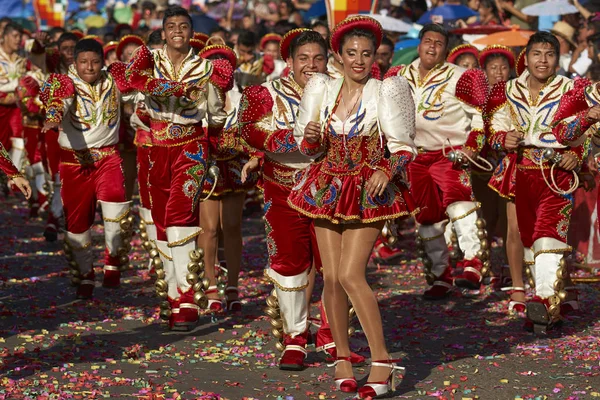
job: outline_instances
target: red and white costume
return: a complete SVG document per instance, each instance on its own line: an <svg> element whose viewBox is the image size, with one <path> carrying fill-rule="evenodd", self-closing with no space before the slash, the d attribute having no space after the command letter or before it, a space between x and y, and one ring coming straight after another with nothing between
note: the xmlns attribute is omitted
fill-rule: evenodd
<svg viewBox="0 0 600 400"><path fill-rule="evenodd" d="M124 182L121 159L116 148L118 142L121 105L125 90L123 69L117 77L103 71L97 82L90 84L80 79L73 64L67 75L51 74L42 87L40 96L46 108L46 121L59 122L61 127L58 140L60 147L60 173L62 184L61 192L66 220L66 234L65 241L79 270L82 280L78 293L91 293L93 286L93 258L91 250L91 227L94 222L97 202L101 204L104 223L106 248L104 264L104 285L110 287L119 286L120 268L127 264L130 245L122 240L129 235L122 232L121 222L127 219L131 203L125 201Z"/></svg>
<svg viewBox="0 0 600 400"><path fill-rule="evenodd" d="M481 111L487 94L487 81L483 72L479 70L465 70L455 65L445 62L436 66L421 80L419 73L420 60L418 59L399 71L399 75L405 77L410 85L416 113L416 132L415 143L419 153L408 169L411 192L421 210L416 219L419 224L419 234L429 260L425 262L428 269L428 281L434 285L425 295L436 298L445 295L454 281L450 278L448 249L444 236L446 221L448 217L457 235L459 246L464 254L464 271L459 282L470 288L478 288L482 278L482 262L483 250L478 237L477 212L479 205L473 197L469 170L451 162L444 153L457 149L465 148L479 152L485 141Z"/></svg>
<svg viewBox="0 0 600 400"><path fill-rule="evenodd" d="M489 139L493 149L503 150L507 132L517 129L523 136L523 144L518 148L515 190L515 201L520 233L525 250L525 262L529 267L535 283L536 296L528 307L528 317L532 306L543 304L548 310L550 323L558 316L560 300L557 294L564 289L563 280L567 274L563 256L572 249L566 243L573 203L572 195L557 194L545 183L544 176L551 182L551 162L543 157L544 150L552 148L557 154L570 153L576 156L580 164L587 153L581 134L591 125L582 113L564 119L557 112L562 101L562 116L570 115L568 108L572 106L565 98L565 93L574 87L574 81L561 76L551 77L541 90L536 101L531 98L527 83L530 72L526 71L517 78L494 86L489 99L497 105L493 113L488 115ZM566 190L573 182L572 172L556 168L552 171L558 187ZM569 144L573 139L579 142Z"/></svg>
<svg viewBox="0 0 600 400"><path fill-rule="evenodd" d="M269 267L265 272L268 279L274 284L283 320L285 353L291 350L299 351L306 354L305 348L307 340L308 316L306 293L305 289L308 285L308 274L314 259L318 259L318 251L312 220L298 213L287 204L287 200L294 184L294 176L309 165L312 159L300 153L293 135L293 131L303 90L290 76L245 89L240 105L239 118L242 139L251 147L264 153L263 166L263 179L265 222L269 260Z"/></svg>
<svg viewBox="0 0 600 400"><path fill-rule="evenodd" d="M180 311L172 314L171 326L180 326L187 329L198 320L198 307L194 302L195 291L187 278L190 253L196 250L196 237L200 235L198 205L206 172L209 149L207 136L201 122L206 119L208 123L207 131L221 131L227 115L224 110L225 93L232 88L232 66L225 60L208 61L196 56L192 48L178 70L174 70L165 48L151 51L143 45L138 50L128 68L129 83L145 95L144 100L150 119L150 128L152 135L149 177L152 214L157 231L157 244L165 269L169 300L172 308ZM185 94L189 84L197 88L198 98L194 100L186 99Z"/></svg>
<svg viewBox="0 0 600 400"><path fill-rule="evenodd" d="M23 128L21 111L17 104L17 100L15 92L19 84L19 79L31 70L31 64L27 59L16 54L9 56L0 46L0 143L8 150L12 160L16 167L20 169L24 158L25 144L25 140L23 136Z"/></svg>
<svg viewBox="0 0 600 400"><path fill-rule="evenodd" d="M10 179L15 177L22 176L12 162L8 153L4 148L0 142L0 170Z"/></svg>

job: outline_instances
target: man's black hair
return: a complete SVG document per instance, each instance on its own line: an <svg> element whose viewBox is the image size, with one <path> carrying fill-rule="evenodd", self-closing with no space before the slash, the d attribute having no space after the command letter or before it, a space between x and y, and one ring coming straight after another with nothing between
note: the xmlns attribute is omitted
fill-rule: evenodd
<svg viewBox="0 0 600 400"><path fill-rule="evenodd" d="M447 30L440 24L434 23L427 23L429 24L425 24L419 33L419 39L422 40L422 39L427 32L433 32L441 34L445 39L446 45L446 49L448 48L449 40L449 34Z"/></svg>
<svg viewBox="0 0 600 400"><path fill-rule="evenodd" d="M217 26L210 30L209 36L212 36L217 33L221 32L225 33L225 37L229 35L229 31L223 27L219 26Z"/></svg>
<svg viewBox="0 0 600 400"><path fill-rule="evenodd" d="M390 47L393 53L395 47L394 43L388 36L384 35L381 42L380 46L386 45Z"/></svg>
<svg viewBox="0 0 600 400"><path fill-rule="evenodd" d="M551 45L558 59L560 52L560 44L558 40L552 33L544 31L538 31L530 37L526 47L526 56L531 50L534 44L547 44Z"/></svg>
<svg viewBox="0 0 600 400"><path fill-rule="evenodd" d="M501 53L493 53L491 54L485 58L484 63L481 67L481 68L485 69L489 63L495 60L499 59L503 59L508 63L506 64L510 65L509 58L508 60L507 56Z"/></svg>
<svg viewBox="0 0 600 400"><path fill-rule="evenodd" d="M168 19L174 17L181 16L185 17L189 20L190 26L193 31L193 22L191 17L187 10L182 7L178 6L170 6L164 11L163 24L163 30L168 20Z"/></svg>
<svg viewBox="0 0 600 400"><path fill-rule="evenodd" d="M52 37L58 33L62 34L65 33L65 29L61 27L54 27L48 30L48 36Z"/></svg>
<svg viewBox="0 0 600 400"><path fill-rule="evenodd" d="M283 36L288 32L292 30L296 29L299 27L295 24L287 21L279 20L273 27L273 33L275 33L281 36Z"/></svg>
<svg viewBox="0 0 600 400"><path fill-rule="evenodd" d="M299 48L304 45L312 43L319 45L322 49L325 57L327 57L328 46L326 42L321 35L317 32L312 30L308 30L301 33L296 36L290 43L289 48L289 52L293 59L295 57Z"/></svg>
<svg viewBox="0 0 600 400"><path fill-rule="evenodd" d="M94 39L82 39L76 44L74 52L74 57L76 60L80 53L89 52L93 52L99 55L102 61L104 61L104 55L102 46L99 42Z"/></svg>
<svg viewBox="0 0 600 400"><path fill-rule="evenodd" d="M255 47L257 44L257 40L256 36L253 31L246 30L242 30L239 34L237 42L238 45L242 45L246 47Z"/></svg>
<svg viewBox="0 0 600 400"><path fill-rule="evenodd" d="M164 40L162 38L161 31L157 30L153 30L150 34L146 43L147 46L158 45L162 45L164 44Z"/></svg>
<svg viewBox="0 0 600 400"><path fill-rule="evenodd" d="M60 49L61 44L67 41L74 41L76 44L79 40L78 36L70 32L66 32L62 34L57 41L57 45Z"/></svg>
<svg viewBox="0 0 600 400"><path fill-rule="evenodd" d="M330 31L329 26L326 21L319 20L315 20L310 26L311 29L314 29L318 27L325 27L329 35Z"/></svg>
<svg viewBox="0 0 600 400"><path fill-rule="evenodd" d="M4 28L3 33L2 31L2 36L4 36L8 34L13 31L17 31L21 33L23 32L22 27L18 24L11 21L12 22L8 22Z"/></svg>

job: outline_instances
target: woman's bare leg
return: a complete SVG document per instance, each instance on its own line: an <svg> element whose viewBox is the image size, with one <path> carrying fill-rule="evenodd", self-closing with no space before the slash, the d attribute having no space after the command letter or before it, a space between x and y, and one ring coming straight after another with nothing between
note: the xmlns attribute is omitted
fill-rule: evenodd
<svg viewBox="0 0 600 400"><path fill-rule="evenodd" d="M508 227L507 231L506 250L513 287L524 287L523 276L523 270L524 248L520 236L517 219L515 202L507 202L507 223ZM515 292L511 297L512 300L525 302L525 294L521 292Z"/></svg>
<svg viewBox="0 0 600 400"><path fill-rule="evenodd" d="M238 287L239 275L241 267L242 253L242 234L241 229L243 205L245 197L245 193L237 193L228 195L222 197L221 216L223 231L225 254L225 259L227 263L228 275L228 287ZM237 294L232 291L227 294L228 300L237 300Z"/></svg>
<svg viewBox="0 0 600 400"><path fill-rule="evenodd" d="M216 286L215 270L213 265L218 247L218 230L220 223L220 214L219 209L220 205L220 201L210 199L200 203L200 225L202 232L198 237L198 246L203 249L204 253L205 269L205 276L209 281L211 286ZM208 298L215 300L219 299L219 295L217 291L206 294Z"/></svg>

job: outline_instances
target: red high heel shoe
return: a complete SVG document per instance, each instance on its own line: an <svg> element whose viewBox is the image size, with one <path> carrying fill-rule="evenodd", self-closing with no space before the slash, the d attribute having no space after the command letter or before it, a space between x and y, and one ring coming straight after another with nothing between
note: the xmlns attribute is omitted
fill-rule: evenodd
<svg viewBox="0 0 600 400"><path fill-rule="evenodd" d="M398 378L398 375L403 375L406 368L396 365L395 363L401 360L381 360L371 362L371 367L387 367L391 368L390 374L386 381L374 382L368 382L358 390L358 398L362 399L371 398L371 399L383 397L395 391L399 378L401 381L402 377Z"/></svg>
<svg viewBox="0 0 600 400"><path fill-rule="evenodd" d="M357 382L354 376L348 378L336 378L334 381L337 390L346 393L356 393L358 387ZM328 367L336 367L338 363L345 361L351 363L351 357L337 357L333 364L328 364Z"/></svg>
<svg viewBox="0 0 600 400"><path fill-rule="evenodd" d="M208 304L206 310L207 310L215 312L219 312L223 310L223 305L221 300L217 299L212 299L208 298ZM209 286L205 293L207 295L213 294L218 292L217 286Z"/></svg>
<svg viewBox="0 0 600 400"><path fill-rule="evenodd" d="M229 312L241 312L242 310L242 305L238 298L237 300L238 294L239 292L237 287L230 286L225 289L226 303L226 310ZM232 300L229 299L228 296L231 292L236 294L236 299Z"/></svg>
<svg viewBox="0 0 600 400"><path fill-rule="evenodd" d="M508 306L508 311L510 312L514 311L518 313L523 313L526 309L526 303L521 301L517 301L512 299L512 293L521 293L525 294L525 289L522 287L505 287L500 290L509 292L509 296L511 296Z"/></svg>

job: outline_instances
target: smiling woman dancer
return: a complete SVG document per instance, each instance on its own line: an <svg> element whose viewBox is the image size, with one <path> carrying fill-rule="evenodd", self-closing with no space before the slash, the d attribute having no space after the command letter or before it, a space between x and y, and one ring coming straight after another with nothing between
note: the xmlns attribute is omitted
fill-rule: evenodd
<svg viewBox="0 0 600 400"><path fill-rule="evenodd" d="M291 193L288 202L301 213L314 218L317 240L322 257L325 284L324 293L325 307L337 349L335 382L338 389L345 392L358 392L360 399L388 393L394 390L396 371L403 370L391 358L386 348L377 300L366 280L366 268L373 245L386 220L410 215L413 210L404 199L408 195L406 187L393 178L401 174L416 152L412 138L415 132L414 107L407 82L404 78L395 77L382 82L370 77L371 67L375 60L375 52L381 41L382 29L378 22L368 17L351 17L337 25L332 35L331 46L343 62L344 78L330 79L324 74L316 74L309 80L303 95L294 134L302 152L308 155L322 155L303 174ZM352 370L348 337L348 298L351 301L367 337L372 356L371 371L366 385L358 389ZM384 157L386 140L391 154L389 159Z"/></svg>

